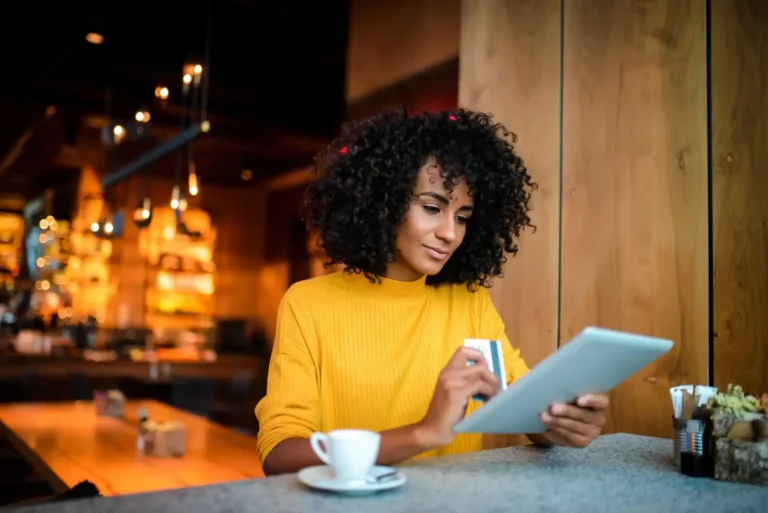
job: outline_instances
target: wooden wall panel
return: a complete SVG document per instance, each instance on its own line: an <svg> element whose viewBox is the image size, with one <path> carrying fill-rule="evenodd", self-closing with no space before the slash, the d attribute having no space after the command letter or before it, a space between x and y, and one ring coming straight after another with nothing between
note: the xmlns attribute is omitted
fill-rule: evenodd
<svg viewBox="0 0 768 513"><path fill-rule="evenodd" d="M529 366L533 366L556 349L558 258L559 174L560 77L560 0L487 0L480 2L466 0L462 3L461 24L459 101L460 106L491 113L519 138L517 148L539 190L533 192L531 217L538 230L525 232L520 242L518 255L507 263L504 277L495 281L490 293L505 323L509 339L519 348ZM486 447L513 444L511 437L495 437L486 438Z"/></svg>
<svg viewBox="0 0 768 513"><path fill-rule="evenodd" d="M669 437L671 409L668 387L681 383L708 383L708 250L705 2L698 0L618 0L601 2L565 1L564 26L563 186L561 266L561 343L589 324L671 338L676 342L671 354L643 370L612 392L611 422L605 432L618 431Z"/></svg>
<svg viewBox="0 0 768 513"><path fill-rule="evenodd" d="M390 86L421 72L455 58L458 47L460 0L351 0L347 67L346 96L348 103L353 103L383 88Z"/></svg>
<svg viewBox="0 0 768 513"><path fill-rule="evenodd" d="M768 64L768 3L763 0L712 0L711 5L711 103L712 131L713 285L714 383L722 389L729 383L738 383L754 393L768 391L768 199Z"/></svg>

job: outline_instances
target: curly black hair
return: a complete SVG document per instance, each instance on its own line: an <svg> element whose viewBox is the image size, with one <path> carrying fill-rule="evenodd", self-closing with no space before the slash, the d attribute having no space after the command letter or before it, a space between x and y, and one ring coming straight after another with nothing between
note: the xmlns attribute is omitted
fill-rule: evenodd
<svg viewBox="0 0 768 513"><path fill-rule="evenodd" d="M450 192L464 177L475 203L464 240L440 272L427 278L427 284L462 283L473 289L490 286L490 278L501 275L507 253L514 255L519 250L515 241L526 226L532 226L528 217L530 193L536 186L513 146L517 138L499 123L494 123L491 115L463 109L410 115L405 110L390 110L368 119L343 126L340 136L315 158L313 171L319 175L308 187L306 195L306 218L309 229L317 231L319 247L330 257L326 265L343 264L346 272L362 273L373 282L386 275L387 265L396 259L395 245L398 229L409 207L419 171L430 157L440 166L446 189Z"/></svg>

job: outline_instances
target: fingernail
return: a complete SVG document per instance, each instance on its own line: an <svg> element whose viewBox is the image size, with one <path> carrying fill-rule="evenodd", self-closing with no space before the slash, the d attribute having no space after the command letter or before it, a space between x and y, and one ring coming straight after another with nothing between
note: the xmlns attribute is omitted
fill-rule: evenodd
<svg viewBox="0 0 768 513"><path fill-rule="evenodd" d="M552 417L547 413L542 413L541 418L544 423L549 423L552 419Z"/></svg>
<svg viewBox="0 0 768 513"><path fill-rule="evenodd" d="M589 397L587 396L582 396L578 398L577 403L579 406L584 407L588 406L589 404Z"/></svg>
<svg viewBox="0 0 768 513"><path fill-rule="evenodd" d="M552 406L552 413L556 415L565 413L565 406L563 405L558 404Z"/></svg>

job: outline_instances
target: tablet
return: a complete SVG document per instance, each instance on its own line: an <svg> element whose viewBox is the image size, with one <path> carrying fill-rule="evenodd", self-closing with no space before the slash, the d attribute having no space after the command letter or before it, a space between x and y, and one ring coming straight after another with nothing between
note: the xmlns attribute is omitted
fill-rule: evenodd
<svg viewBox="0 0 768 513"><path fill-rule="evenodd" d="M670 350L674 343L670 340L588 326L571 340L477 410L459 422L454 428L454 432L501 434L518 434L541 433L547 430L540 417L554 403L572 403L579 395L607 392Z"/></svg>

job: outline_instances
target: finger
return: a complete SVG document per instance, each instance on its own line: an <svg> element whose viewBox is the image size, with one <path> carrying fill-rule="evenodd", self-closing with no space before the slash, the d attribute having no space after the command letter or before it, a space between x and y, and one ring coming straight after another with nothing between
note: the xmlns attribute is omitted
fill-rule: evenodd
<svg viewBox="0 0 768 513"><path fill-rule="evenodd" d="M554 417L560 419L572 419L587 424L595 425L602 427L605 422L605 418L603 412L571 405L557 404L551 407L549 413Z"/></svg>
<svg viewBox="0 0 768 513"><path fill-rule="evenodd" d="M570 441L564 436L558 432L550 429L548 429L544 434L547 441L554 445L565 446L570 446Z"/></svg>
<svg viewBox="0 0 768 513"><path fill-rule="evenodd" d="M600 434L600 426L593 424L588 424L568 418L562 417L554 417L545 413L542 417L542 420L546 426L552 429L556 428L580 436L586 437L590 439L594 438Z"/></svg>
<svg viewBox="0 0 768 513"><path fill-rule="evenodd" d="M478 395L484 396L489 398L494 396L498 390L494 387L485 381L480 380L472 382L465 383L461 390L461 395L465 398L469 398Z"/></svg>
<svg viewBox="0 0 768 513"><path fill-rule="evenodd" d="M586 437L559 427L552 427L550 430L550 438L558 437L562 441L562 445L579 448L587 447L591 441L591 438Z"/></svg>
<svg viewBox="0 0 768 513"><path fill-rule="evenodd" d="M487 362L482 352L472 348L460 347L454 354L446 367L457 369L465 367L469 361L473 361L487 368L488 366Z"/></svg>
<svg viewBox="0 0 768 513"><path fill-rule="evenodd" d="M473 366L456 372L451 377L454 379L460 380L465 384L469 384L480 381L484 382L490 386L492 393L488 394L488 397L492 397L497 394L501 387L501 383L495 375L486 368L478 366Z"/></svg>
<svg viewBox="0 0 768 513"><path fill-rule="evenodd" d="M610 401L608 395L596 394L589 394L577 398L576 404L584 408L589 408L595 410L606 410L609 406Z"/></svg>
<svg viewBox="0 0 768 513"><path fill-rule="evenodd" d="M495 386L500 386L500 383L496 375L486 367L479 365L474 365L455 370L451 374L451 378L466 380L474 380L481 379Z"/></svg>

